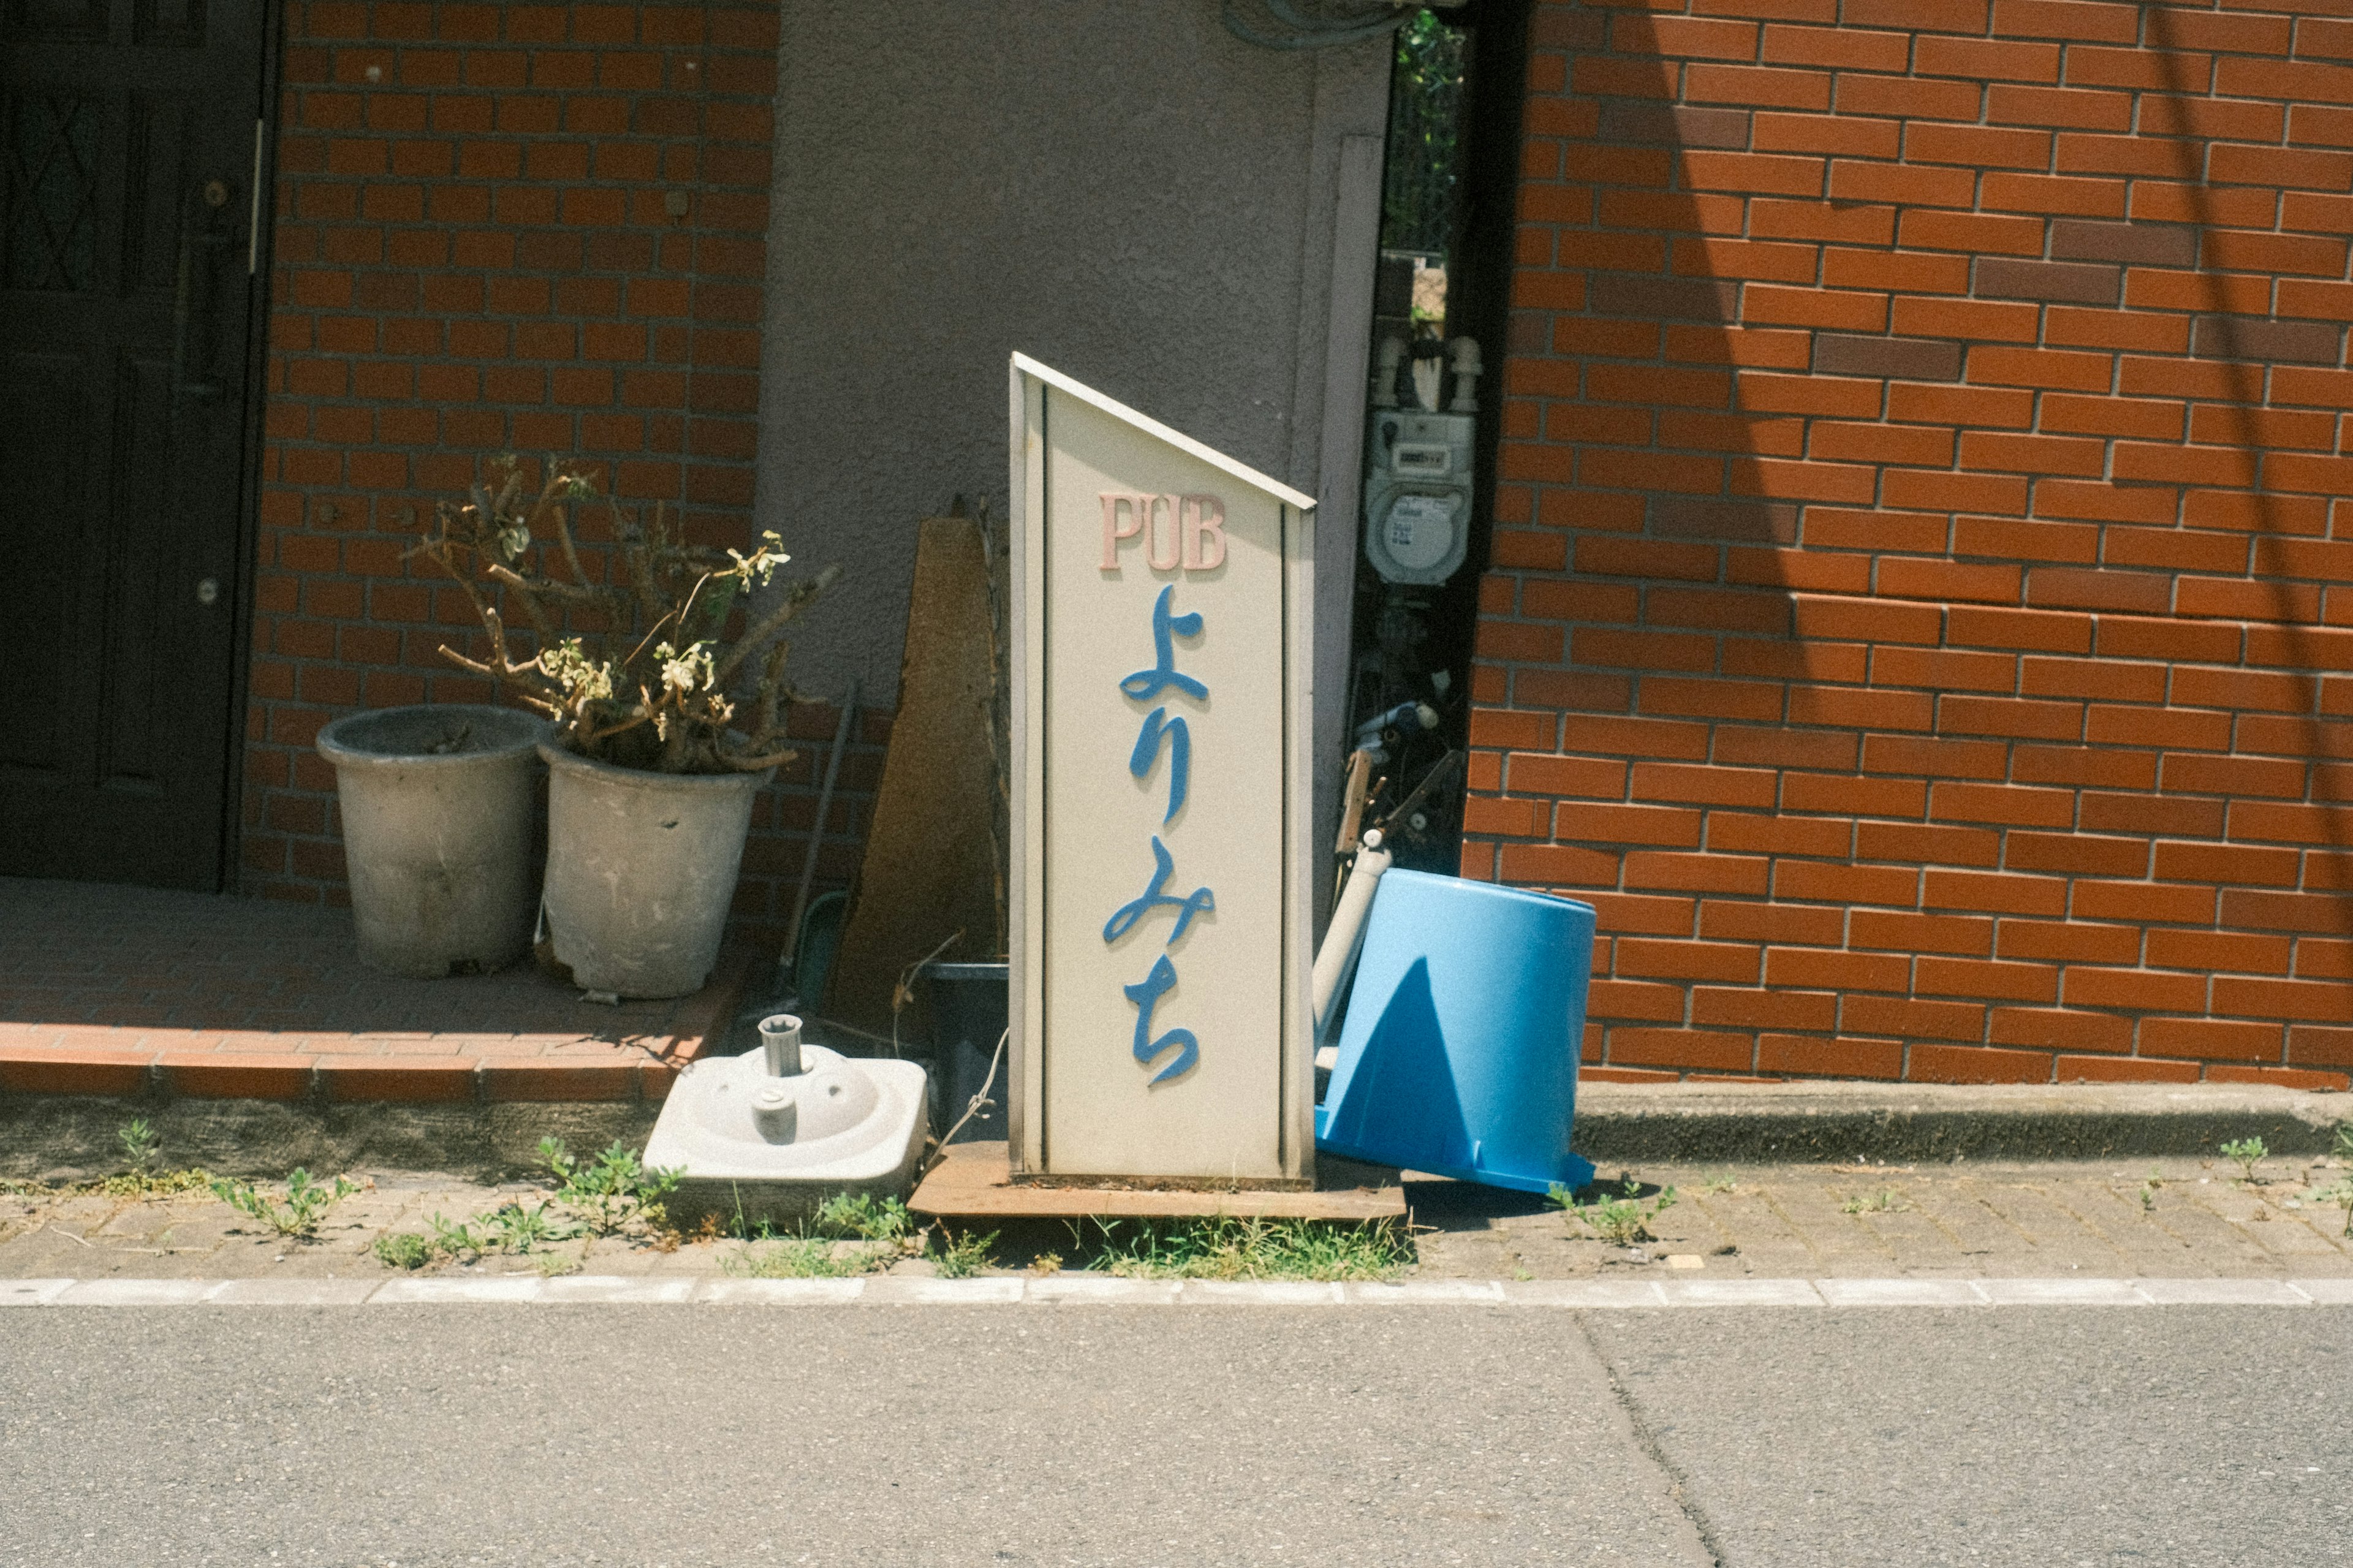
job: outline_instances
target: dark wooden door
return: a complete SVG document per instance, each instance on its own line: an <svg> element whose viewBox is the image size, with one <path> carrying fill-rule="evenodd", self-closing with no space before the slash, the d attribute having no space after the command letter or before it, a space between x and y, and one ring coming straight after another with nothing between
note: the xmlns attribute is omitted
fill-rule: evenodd
<svg viewBox="0 0 2353 1568"><path fill-rule="evenodd" d="M0 0L0 872L215 889L223 877L240 626L241 516L249 503L246 421L262 214L256 204L266 38L264 0Z"/></svg>

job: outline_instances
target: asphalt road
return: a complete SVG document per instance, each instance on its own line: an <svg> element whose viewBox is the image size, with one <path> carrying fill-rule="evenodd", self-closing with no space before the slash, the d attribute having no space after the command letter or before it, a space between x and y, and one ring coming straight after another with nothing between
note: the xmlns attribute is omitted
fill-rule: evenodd
<svg viewBox="0 0 2353 1568"><path fill-rule="evenodd" d="M2353 1562L2353 1309L2173 1308L2143 1310L2094 1308L1732 1313L1589 1314L1588 1326L1671 1472L1685 1478L1699 1525L1725 1563L1741 1568L1894 1564L1914 1568L2309 1568Z"/></svg>
<svg viewBox="0 0 2353 1568"><path fill-rule="evenodd" d="M34 1568L133 1564L1807 1564L2233 1565L2285 1568L2353 1561L2353 1310L2317 1309L1688 1310L1585 1313L1486 1309L428 1307L22 1310L0 1319L0 1563Z"/></svg>

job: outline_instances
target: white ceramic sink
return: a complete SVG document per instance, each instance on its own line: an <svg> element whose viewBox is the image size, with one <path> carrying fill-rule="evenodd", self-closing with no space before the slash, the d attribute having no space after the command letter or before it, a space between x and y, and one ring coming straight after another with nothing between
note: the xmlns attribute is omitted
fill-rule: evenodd
<svg viewBox="0 0 2353 1568"><path fill-rule="evenodd" d="M846 1191L906 1195L912 1189L928 1127L925 1072L913 1062L850 1058L797 1041L783 1066L799 1065L800 1072L771 1073L776 1054L756 1049L742 1056L707 1058L691 1064L672 1085L644 1155L646 1166L683 1169L684 1178L668 1204L675 1218L712 1213L731 1225L739 1207L747 1223L787 1219L810 1212L827 1194Z"/></svg>

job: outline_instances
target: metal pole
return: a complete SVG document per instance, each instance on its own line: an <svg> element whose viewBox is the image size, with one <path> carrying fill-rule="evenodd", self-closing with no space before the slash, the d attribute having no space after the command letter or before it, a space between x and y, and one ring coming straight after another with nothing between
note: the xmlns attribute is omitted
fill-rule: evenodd
<svg viewBox="0 0 2353 1568"><path fill-rule="evenodd" d="M854 677L849 683L824 776L797 891L780 958L780 969L790 972L796 963L798 937L808 900L840 763L856 714L859 698L859 682Z"/></svg>

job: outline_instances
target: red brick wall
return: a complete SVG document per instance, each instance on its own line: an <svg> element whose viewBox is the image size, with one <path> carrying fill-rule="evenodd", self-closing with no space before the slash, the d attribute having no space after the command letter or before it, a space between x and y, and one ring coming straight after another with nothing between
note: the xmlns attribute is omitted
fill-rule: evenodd
<svg viewBox="0 0 2353 1568"><path fill-rule="evenodd" d="M331 772L311 748L321 725L353 708L483 698L482 685L437 657L443 640L470 644L471 613L427 563L403 562L438 498L463 491L482 456L504 450L586 458L634 504L667 500L702 538L733 545L749 540L777 31L773 5L673 0L622 5L433 4L380 0L295 0L288 5L278 153L266 422L242 837L243 885L271 896L341 900L343 873ZM806 792L766 798L740 910L764 942L774 936L777 877L796 878L812 801ZM880 763L868 754L846 771L845 821ZM831 715L808 712L797 730L829 741Z"/></svg>
<svg viewBox="0 0 2353 1568"><path fill-rule="evenodd" d="M1587 1055L1614 1069L1956 1080L2256 1079L2343 1085L2353 1051L2353 525L2344 324L2353 318L2353 25L2341 0L2168 6L1989 0L1657 0L1536 7L1493 563L1483 585L1467 875L1564 889L1602 911Z"/></svg>

